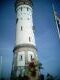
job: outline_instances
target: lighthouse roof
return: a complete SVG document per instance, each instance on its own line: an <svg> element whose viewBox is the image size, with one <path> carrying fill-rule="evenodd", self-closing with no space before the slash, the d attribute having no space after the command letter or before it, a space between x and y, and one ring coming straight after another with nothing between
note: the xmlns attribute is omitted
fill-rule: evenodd
<svg viewBox="0 0 60 80"><path fill-rule="evenodd" d="M15 5L15 7L19 7L17 6L22 5L24 4L28 5L32 7L32 0L16 0Z"/></svg>

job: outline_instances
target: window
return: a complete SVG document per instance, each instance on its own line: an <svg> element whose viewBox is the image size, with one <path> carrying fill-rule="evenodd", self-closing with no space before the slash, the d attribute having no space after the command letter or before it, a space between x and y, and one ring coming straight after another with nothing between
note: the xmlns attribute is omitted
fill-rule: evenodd
<svg viewBox="0 0 60 80"><path fill-rule="evenodd" d="M28 18L27 18L28 20L30 19Z"/></svg>
<svg viewBox="0 0 60 80"><path fill-rule="evenodd" d="M19 57L19 61L22 61L23 58L21 54Z"/></svg>
<svg viewBox="0 0 60 80"><path fill-rule="evenodd" d="M22 12L22 8L21 6L21 10Z"/></svg>
<svg viewBox="0 0 60 80"><path fill-rule="evenodd" d="M28 12L28 8L27 6L27 10Z"/></svg>
<svg viewBox="0 0 60 80"><path fill-rule="evenodd" d="M33 58L31 54L31 56L31 61Z"/></svg>
<svg viewBox="0 0 60 80"><path fill-rule="evenodd" d="M21 32L23 30L21 25Z"/></svg>
<svg viewBox="0 0 60 80"><path fill-rule="evenodd" d="M33 31L35 32L35 26L32 26Z"/></svg>
<svg viewBox="0 0 60 80"><path fill-rule="evenodd" d="M16 24L18 21L18 17L16 20Z"/></svg>
<svg viewBox="0 0 60 80"><path fill-rule="evenodd" d="M31 40L29 36L29 38L29 43Z"/></svg>
<svg viewBox="0 0 60 80"><path fill-rule="evenodd" d="M33 61L34 57L34 52L30 51L28 51L28 60L29 62Z"/></svg>

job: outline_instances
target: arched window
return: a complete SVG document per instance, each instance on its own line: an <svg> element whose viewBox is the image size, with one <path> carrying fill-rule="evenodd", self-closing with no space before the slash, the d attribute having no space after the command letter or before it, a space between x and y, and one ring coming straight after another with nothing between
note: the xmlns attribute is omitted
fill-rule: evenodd
<svg viewBox="0 0 60 80"><path fill-rule="evenodd" d="M31 38L29 36L29 42L31 42Z"/></svg>
<svg viewBox="0 0 60 80"><path fill-rule="evenodd" d="M21 61L22 59L22 54L21 56Z"/></svg>
<svg viewBox="0 0 60 80"><path fill-rule="evenodd" d="M16 20L16 25L18 21L18 17Z"/></svg>
<svg viewBox="0 0 60 80"><path fill-rule="evenodd" d="M23 29L21 25L21 27L21 32Z"/></svg>
<svg viewBox="0 0 60 80"><path fill-rule="evenodd" d="M22 12L22 8L21 6L21 10Z"/></svg>
<svg viewBox="0 0 60 80"><path fill-rule="evenodd" d="M29 10L28 6L27 8L27 12Z"/></svg>
<svg viewBox="0 0 60 80"><path fill-rule="evenodd" d="M31 56L31 61L33 58L31 54Z"/></svg>
<svg viewBox="0 0 60 80"><path fill-rule="evenodd" d="M27 18L28 20L30 19L28 18Z"/></svg>
<svg viewBox="0 0 60 80"><path fill-rule="evenodd" d="M19 57L19 61L22 61L23 58L21 54Z"/></svg>

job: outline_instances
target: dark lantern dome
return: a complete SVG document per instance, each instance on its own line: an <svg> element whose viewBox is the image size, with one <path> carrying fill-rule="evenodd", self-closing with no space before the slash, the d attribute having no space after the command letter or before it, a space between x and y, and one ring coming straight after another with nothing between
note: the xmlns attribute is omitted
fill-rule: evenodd
<svg viewBox="0 0 60 80"><path fill-rule="evenodd" d="M16 8L20 5L21 5L25 4L28 5L32 7L32 1L30 0L16 0L15 4L15 8Z"/></svg>

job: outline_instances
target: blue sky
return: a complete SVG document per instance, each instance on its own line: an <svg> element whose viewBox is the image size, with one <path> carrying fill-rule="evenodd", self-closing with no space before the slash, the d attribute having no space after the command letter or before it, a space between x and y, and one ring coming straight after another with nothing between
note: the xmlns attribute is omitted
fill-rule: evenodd
<svg viewBox="0 0 60 80"><path fill-rule="evenodd" d="M60 76L60 40L58 36L57 30L54 18L52 7L52 3L54 3L55 9L58 14L60 14L60 1L58 0L32 0L33 2L33 20L35 28L35 32L36 46L38 50L39 61L43 64L44 69L41 71L45 74L49 73L55 75L53 76L57 75ZM12 65L13 53L13 49L15 45L15 40L16 24L16 15L14 5L15 0L1 0L0 3L0 57L2 54L3 58L2 73L4 77L10 76Z"/></svg>

